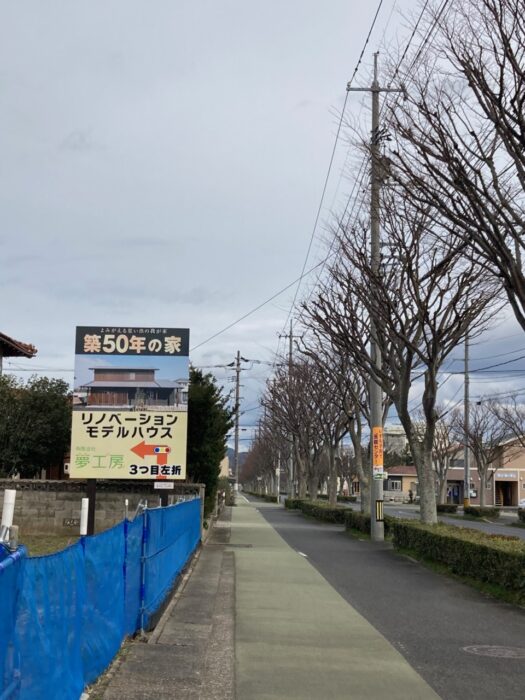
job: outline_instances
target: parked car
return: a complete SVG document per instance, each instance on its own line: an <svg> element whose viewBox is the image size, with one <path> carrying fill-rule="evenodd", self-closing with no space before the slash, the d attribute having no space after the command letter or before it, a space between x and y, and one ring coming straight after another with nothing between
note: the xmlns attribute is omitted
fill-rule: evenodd
<svg viewBox="0 0 525 700"><path fill-rule="evenodd" d="M518 506L521 508L525 508L525 498L519 501Z"/></svg>

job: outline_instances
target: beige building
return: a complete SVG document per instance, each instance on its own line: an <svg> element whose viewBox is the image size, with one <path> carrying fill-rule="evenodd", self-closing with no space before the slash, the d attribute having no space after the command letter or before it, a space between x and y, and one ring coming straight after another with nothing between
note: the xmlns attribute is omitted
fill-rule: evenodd
<svg viewBox="0 0 525 700"><path fill-rule="evenodd" d="M401 426L389 425L385 425L383 432L384 448L385 452L395 452L399 454L403 453L406 447L407 443L406 435L404 430Z"/></svg>
<svg viewBox="0 0 525 700"><path fill-rule="evenodd" d="M227 477L227 478L231 476L230 470L229 459L228 455L226 455L223 459L220 464L220 472L219 477Z"/></svg>

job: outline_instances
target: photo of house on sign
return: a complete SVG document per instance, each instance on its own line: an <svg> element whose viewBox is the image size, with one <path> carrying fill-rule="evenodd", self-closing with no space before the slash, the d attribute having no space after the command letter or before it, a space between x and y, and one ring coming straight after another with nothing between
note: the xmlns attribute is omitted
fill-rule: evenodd
<svg viewBox="0 0 525 700"><path fill-rule="evenodd" d="M139 357L119 356L105 359L98 365L94 365L92 356L82 356L77 359L77 372L81 380L81 384L75 377L74 410L114 408L120 410L170 410L183 411L187 410L188 385L188 358L156 358L155 366L152 366L151 357Z"/></svg>
<svg viewBox="0 0 525 700"><path fill-rule="evenodd" d="M70 475L77 478L144 479L185 479L189 372L189 331L185 329L98 327L78 327L76 345Z"/></svg>

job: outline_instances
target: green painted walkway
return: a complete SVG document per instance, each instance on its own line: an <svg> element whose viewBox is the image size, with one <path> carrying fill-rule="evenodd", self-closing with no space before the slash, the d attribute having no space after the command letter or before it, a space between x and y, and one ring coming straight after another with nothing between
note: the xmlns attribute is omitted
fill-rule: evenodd
<svg viewBox="0 0 525 700"><path fill-rule="evenodd" d="M361 700L438 700L438 696L383 636L346 602L303 556L288 546L257 510L265 505L250 503L239 494L232 516L230 545L235 554L235 622L236 700L281 699L321 700L327 698Z"/></svg>

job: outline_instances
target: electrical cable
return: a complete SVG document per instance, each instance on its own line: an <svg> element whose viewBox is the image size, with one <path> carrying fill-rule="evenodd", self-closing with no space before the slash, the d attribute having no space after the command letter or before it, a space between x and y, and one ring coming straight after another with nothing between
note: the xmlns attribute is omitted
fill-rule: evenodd
<svg viewBox="0 0 525 700"><path fill-rule="evenodd" d="M321 197L317 211L306 255L293 300L284 323L282 332L285 331L297 299L303 274L307 265L325 197L329 179L331 174L333 163L346 108L349 93L347 89L339 120L334 143L322 191ZM348 85L351 85L358 71L381 9L384 0L379 0L377 8L362 49Z"/></svg>

